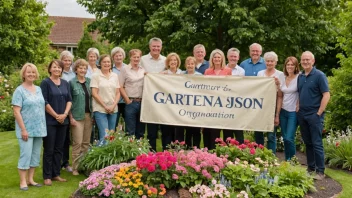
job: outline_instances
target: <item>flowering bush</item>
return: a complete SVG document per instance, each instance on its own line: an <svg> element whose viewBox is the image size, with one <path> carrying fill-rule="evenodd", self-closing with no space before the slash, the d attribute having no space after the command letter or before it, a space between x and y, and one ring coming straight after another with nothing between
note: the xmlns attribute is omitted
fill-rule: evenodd
<svg viewBox="0 0 352 198"><path fill-rule="evenodd" d="M135 137L126 135L123 131L115 132L110 130L106 138L109 144L102 146L93 146L89 151L89 152L82 156L80 160L79 170L87 172L94 170L98 170L114 164L117 164L121 162L126 162L132 160L137 156L144 153L148 153L150 146L148 140L144 139L135 139Z"/></svg>
<svg viewBox="0 0 352 198"><path fill-rule="evenodd" d="M179 184L183 187L190 186L197 184L207 183L211 181L215 177L219 176L220 171L224 168L227 161L226 157L219 157L215 155L217 154L208 153L206 148L202 150L196 148L191 151L182 151L174 153L177 158L177 162L175 165L176 170L173 175L173 179L175 179L177 184Z"/></svg>
<svg viewBox="0 0 352 198"><path fill-rule="evenodd" d="M198 196L201 198L215 198L230 197L230 193L224 185L217 183L217 182L214 178L209 186L205 185L202 185L198 184L190 188L189 191L194 196L200 195Z"/></svg>
<svg viewBox="0 0 352 198"><path fill-rule="evenodd" d="M167 151L162 152L154 153L149 152L148 154L143 154L136 157L136 161L137 167L143 175L143 179L150 185L156 186L162 184L164 184L167 188L171 188L175 186L176 183L173 178L171 178L172 173L172 169L174 166L177 160L176 156L175 156L171 153Z"/></svg>
<svg viewBox="0 0 352 198"><path fill-rule="evenodd" d="M228 156L228 161L233 161L237 158L241 160L248 161L248 163L256 163L256 162L255 158L259 158L270 163L274 163L276 159L271 150L269 150L262 145L258 145L258 144L254 142L250 142L249 140L244 140L244 144L241 144L236 140L228 137L225 143L221 138L217 138L216 140L218 144L217 145L215 151L215 153L219 156Z"/></svg>
<svg viewBox="0 0 352 198"><path fill-rule="evenodd" d="M9 76L5 75L3 75L0 71L0 132L5 131L10 131L15 129L15 122L13 114L13 112L11 104L11 94L12 96L14 86L13 86Z"/></svg>
<svg viewBox="0 0 352 198"><path fill-rule="evenodd" d="M326 139L323 140L325 151L325 160L330 166L337 167L346 168L344 169L352 170L352 132L350 128L348 127L346 131L337 131L333 132L333 131L328 135Z"/></svg>
<svg viewBox="0 0 352 198"><path fill-rule="evenodd" d="M185 143L185 141L178 142L180 141L177 140L173 142L170 143L172 144L167 145L167 149L171 151L175 151L177 152L181 150L186 150L187 146Z"/></svg>

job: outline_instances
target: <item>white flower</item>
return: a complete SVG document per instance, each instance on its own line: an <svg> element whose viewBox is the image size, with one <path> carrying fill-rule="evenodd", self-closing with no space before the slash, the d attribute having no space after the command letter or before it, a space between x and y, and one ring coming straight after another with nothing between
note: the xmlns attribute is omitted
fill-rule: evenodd
<svg viewBox="0 0 352 198"><path fill-rule="evenodd" d="M10 86L7 84L5 84L5 88L8 88Z"/></svg>
<svg viewBox="0 0 352 198"><path fill-rule="evenodd" d="M6 112L6 110L2 110L2 112Z"/></svg>
<svg viewBox="0 0 352 198"><path fill-rule="evenodd" d="M4 82L7 82L9 80L5 79L4 78Z"/></svg>

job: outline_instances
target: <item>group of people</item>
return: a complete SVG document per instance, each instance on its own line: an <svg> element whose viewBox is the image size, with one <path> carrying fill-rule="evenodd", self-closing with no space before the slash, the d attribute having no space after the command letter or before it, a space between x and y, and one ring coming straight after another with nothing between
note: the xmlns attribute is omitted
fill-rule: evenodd
<svg viewBox="0 0 352 198"><path fill-rule="evenodd" d="M190 147L200 147L201 131L203 135L204 148L215 149L215 139L220 137L221 129L190 127L184 127L140 122L140 118L144 76L149 73L176 74L184 75L251 76L272 77L276 78L277 92L276 111L274 121L275 127L274 131L267 133L268 138L267 147L275 153L276 147L276 128L280 125L285 147L285 159L289 160L296 154L295 135L299 123L303 139L307 149L308 172L317 172L318 179L322 179L324 175L324 152L322 142L322 132L324 112L330 96L326 76L320 71L314 67L314 56L311 52L307 51L302 54L300 62L303 70L300 72L298 60L294 57L286 58L282 72L276 69L278 58L276 52L267 52L261 58L262 50L261 44L255 43L249 46L250 57L239 64L240 52L237 48L232 48L227 51L227 65L224 53L217 48L210 53L209 61L205 60L206 52L205 47L200 44L194 46L193 55L186 58L185 63L186 72L180 69L181 63L179 55L175 53L169 53L166 57L161 55L162 41L158 38L152 38L149 42L150 52L142 57L142 50L134 49L129 51L129 65L124 64L126 56L125 51L119 47L112 48L111 55L99 55L99 51L95 47L87 50L87 60L79 59L73 63L73 55L67 51L63 51L60 56L60 60L53 60L48 67L49 77L44 79L39 87L34 85L34 81L40 77L36 66L30 63L24 65L20 73L23 83L14 91L12 103L16 122L16 133L20 147L20 158L18 164L21 190L28 190L28 186L42 186L33 180L34 171L39 165L41 149L43 144L43 171L44 185L52 185L52 181L66 182L65 178L59 177L62 167L74 175L78 175L79 156L88 151L92 130L93 118L99 130L99 145L106 144L105 137L108 131L115 130L122 116L125 122L125 131L130 135L134 135L138 138L143 138L146 128L149 141L152 150L156 151L156 139L160 128L162 136L162 148L165 149L173 140L184 141ZM222 130L224 139L235 136L240 143L244 143L244 135L242 130ZM255 143L264 145L264 132L255 132ZM72 168L69 164L69 147L72 133Z"/></svg>

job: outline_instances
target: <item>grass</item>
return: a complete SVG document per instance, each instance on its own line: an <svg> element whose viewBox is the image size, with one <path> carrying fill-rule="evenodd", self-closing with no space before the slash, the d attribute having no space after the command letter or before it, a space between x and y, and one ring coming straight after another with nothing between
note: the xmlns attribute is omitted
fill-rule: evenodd
<svg viewBox="0 0 352 198"><path fill-rule="evenodd" d="M339 196L339 198L350 198L352 194L352 184L351 186L352 180L352 174L350 174L340 170L338 170L327 168L325 171L326 174L332 178L337 181L341 184L343 189Z"/></svg>
<svg viewBox="0 0 352 198"><path fill-rule="evenodd" d="M1 180L0 185L0 196L6 198L10 198L14 197L19 198L35 197L56 198L66 198L70 196L78 187L79 182L85 179L85 176L81 175L77 176L73 176L73 175L64 171L61 172L63 178L68 179L68 182L62 183L57 182L53 182L53 186L44 186L40 188L33 187L29 187L29 190L25 192L19 190L19 178L17 170L17 165L19 154L19 148L18 144L17 139L14 132L0 132L0 171L0 176ZM343 190L338 198L349 198L352 194L352 189L351 185L352 181L352 175L340 170L335 170L327 168L325 173L341 184L343 188ZM43 183L42 174L42 165L36 169L35 178L35 182ZM157 150L160 151L161 149L161 142L160 137L157 141Z"/></svg>

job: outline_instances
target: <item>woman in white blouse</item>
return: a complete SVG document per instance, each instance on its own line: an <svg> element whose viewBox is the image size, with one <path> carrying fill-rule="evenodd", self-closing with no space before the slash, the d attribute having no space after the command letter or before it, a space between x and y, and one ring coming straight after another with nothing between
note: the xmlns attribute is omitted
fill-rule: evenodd
<svg viewBox="0 0 352 198"><path fill-rule="evenodd" d="M298 60L294 57L288 57L285 61L283 72L284 72L285 76L284 80L280 82L280 89L279 94L283 94L283 99L282 104L278 104L281 108L279 115L280 125L281 130L284 142L285 159L289 160L296 154L295 136L297 128L297 117L296 112L298 109L299 104L297 84L297 80L299 73L299 65Z"/></svg>
<svg viewBox="0 0 352 198"><path fill-rule="evenodd" d="M264 77L273 77L277 79L281 82L284 78L284 74L280 71L275 68L277 64L278 60L278 56L275 52L271 51L272 52L267 52L264 54L264 58L266 65L266 69L258 72L257 76ZM279 115L280 109L277 104L275 116L275 124L274 131L272 132L268 132L267 135L268 142L267 144L267 148L271 150L275 155L276 151L276 135L277 127L279 123ZM263 134L264 137L264 133L260 133Z"/></svg>

